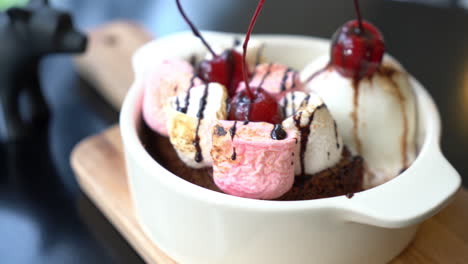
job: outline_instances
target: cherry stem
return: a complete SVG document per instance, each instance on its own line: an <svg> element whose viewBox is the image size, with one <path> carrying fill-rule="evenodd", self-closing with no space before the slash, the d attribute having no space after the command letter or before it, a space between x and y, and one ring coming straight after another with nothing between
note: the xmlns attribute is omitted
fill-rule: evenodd
<svg viewBox="0 0 468 264"><path fill-rule="evenodd" d="M356 13L358 20L359 28L361 31L362 32L364 31L364 27L363 26L361 13L360 9L359 0L354 0L354 4Z"/></svg>
<svg viewBox="0 0 468 264"><path fill-rule="evenodd" d="M180 0L176 0L176 3L179 10L184 19L191 29L194 35L200 39L204 45L212 55L214 59L215 58L218 57L211 47L203 37L199 31L190 20L184 11L180 3Z"/></svg>
<svg viewBox="0 0 468 264"><path fill-rule="evenodd" d="M243 55L242 66L243 76L247 91L248 97L249 95L250 100L254 100L254 96L250 88L248 77L248 73L246 60L248 41L249 43L251 33L253 29L256 22L258 16L262 9L265 2L265 0L260 0L258 4L254 14L249 25L243 45Z"/></svg>

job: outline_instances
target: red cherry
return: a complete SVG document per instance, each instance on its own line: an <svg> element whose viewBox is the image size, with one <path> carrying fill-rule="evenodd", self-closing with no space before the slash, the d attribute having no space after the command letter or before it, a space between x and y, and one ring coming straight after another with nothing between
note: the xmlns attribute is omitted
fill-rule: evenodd
<svg viewBox="0 0 468 264"><path fill-rule="evenodd" d="M226 50L221 56L217 56L210 60L205 60L201 62L198 68L198 74L204 81L209 82L217 82L223 84L227 88L230 97L234 95L237 88L239 84L243 79L242 66L242 55L236 51L231 49L232 50Z"/></svg>
<svg viewBox="0 0 468 264"><path fill-rule="evenodd" d="M266 122L276 124L280 123L283 119L282 114L280 107L275 98L262 88L256 88L252 91L255 99L251 100L247 90L243 90L236 94L232 100L230 104L229 120L235 120L259 122Z"/></svg>
<svg viewBox="0 0 468 264"><path fill-rule="evenodd" d="M251 20L245 39L243 46L242 66L243 80L246 84L246 88L235 95L233 99L231 100L230 105L229 120L241 120L259 122L266 122L276 124L280 123L282 119L282 112L276 99L261 87L254 88L249 86L248 70L247 69L246 58L247 48L250 37L252 31L258 16L261 11L264 4L265 0L260 0L257 6L257 8Z"/></svg>
<svg viewBox="0 0 468 264"><path fill-rule="evenodd" d="M351 78L360 79L372 75L380 65L382 60L385 48L383 38L378 29L368 22L362 21L362 25L358 20L352 20L343 25L333 36L331 54L331 65L335 67L342 75Z"/></svg>

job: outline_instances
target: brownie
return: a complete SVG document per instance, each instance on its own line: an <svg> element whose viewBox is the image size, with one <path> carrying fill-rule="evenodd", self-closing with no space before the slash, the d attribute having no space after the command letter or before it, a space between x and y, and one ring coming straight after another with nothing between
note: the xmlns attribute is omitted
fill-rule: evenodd
<svg viewBox="0 0 468 264"><path fill-rule="evenodd" d="M362 191L363 173L363 159L358 156L353 156L345 149L343 152L343 156L339 163L335 166L315 174L296 177L294 185L286 194L276 200L288 201L295 200L304 200L322 198L344 195L350 197L357 192ZM185 165L179 158L168 138L153 132L144 124L140 132L140 137L145 148L154 159L172 173L189 182L214 191L222 192L215 184L212 178L212 168L196 169L191 168Z"/></svg>

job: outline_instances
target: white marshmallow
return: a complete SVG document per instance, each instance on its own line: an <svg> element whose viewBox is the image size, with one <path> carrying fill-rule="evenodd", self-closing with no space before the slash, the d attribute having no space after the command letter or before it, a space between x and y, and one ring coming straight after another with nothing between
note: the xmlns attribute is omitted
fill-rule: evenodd
<svg viewBox="0 0 468 264"><path fill-rule="evenodd" d="M179 157L187 165L194 168L199 168L212 166L212 159L210 153L212 144L210 135L212 130L213 123L217 120L222 120L227 118L226 107L227 91L225 87L217 83L209 83L208 85L204 84L194 87L188 91L189 95L188 106L185 112L177 111L186 107L185 101L187 97L187 92L171 98L166 108L168 116L167 126L169 134L169 138ZM201 151L202 160L197 163L196 159L197 150L194 144L197 133L197 128L199 120L198 116L199 112L203 114L198 130L199 144ZM200 111L204 104L204 111Z"/></svg>
<svg viewBox="0 0 468 264"><path fill-rule="evenodd" d="M314 93L306 93L298 91L288 93L280 102L288 117L282 124L284 128L296 129L300 136L300 127L310 127L310 133L307 138L304 155L304 173L309 175L314 174L326 169L335 166L341 160L342 156L343 145L342 140L338 133L334 120L326 106L319 96ZM295 161L295 175L299 177L302 173L300 152L301 154L300 146L305 142L301 142L301 136L297 146Z"/></svg>

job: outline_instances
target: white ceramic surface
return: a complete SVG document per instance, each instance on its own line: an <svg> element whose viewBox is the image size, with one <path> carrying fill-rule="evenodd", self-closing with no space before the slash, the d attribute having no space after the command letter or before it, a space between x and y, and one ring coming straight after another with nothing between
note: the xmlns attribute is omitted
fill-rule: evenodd
<svg viewBox="0 0 468 264"><path fill-rule="evenodd" d="M120 122L130 186L138 219L149 237L164 251L179 263L219 264L226 263L384 263L396 256L412 239L420 223L444 207L460 186L460 177L440 152L439 141L441 129L438 112L430 96L416 80L412 79L417 97L420 116L420 154L409 169L396 178L382 185L357 194L350 199L343 196L331 198L305 201L266 201L241 198L218 193L189 183L174 175L152 159L143 147L138 136L141 117L142 81L148 69L155 60L164 57L189 57L193 51L204 52L203 46L188 31L151 42L140 49L135 55L133 60L136 79L125 100L121 113ZM316 57L328 51L328 41L309 37L281 35L259 35L253 37L267 43L264 53L269 61L282 62L299 70ZM232 43L233 34L207 32L203 33L210 43Z"/></svg>

